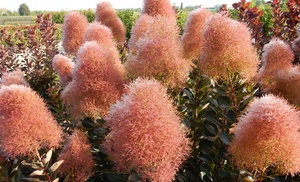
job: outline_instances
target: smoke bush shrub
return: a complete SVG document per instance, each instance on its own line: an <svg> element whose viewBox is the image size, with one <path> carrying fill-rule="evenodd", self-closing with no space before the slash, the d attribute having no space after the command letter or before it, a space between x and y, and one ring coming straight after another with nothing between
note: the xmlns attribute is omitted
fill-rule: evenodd
<svg viewBox="0 0 300 182"><path fill-rule="evenodd" d="M59 54L54 56L52 63L54 69L57 73L59 77L60 82L63 87L67 86L67 85L72 79L72 71L74 68L74 62L72 62L72 60L65 56Z"/></svg>
<svg viewBox="0 0 300 182"><path fill-rule="evenodd" d="M195 59L199 58L202 52L202 43L204 38L202 35L206 27L206 22L208 18L212 16L212 14L209 10L202 8L201 8L191 11L188 16L187 21L184 27L184 32L181 39L182 43L183 49L184 58L189 59Z"/></svg>
<svg viewBox="0 0 300 182"><path fill-rule="evenodd" d="M131 31L131 36L128 42L128 47L130 51L128 57L133 56L137 54L137 50L138 48L136 45L137 41L145 35L146 31L150 28L153 23L154 18L150 18L152 17L148 15L143 15L141 16L140 16L135 25ZM130 59L132 58L127 58Z"/></svg>
<svg viewBox="0 0 300 182"><path fill-rule="evenodd" d="M299 172L300 168L299 149L300 143L299 124L300 120L298 111L284 99L271 95L267 95L260 98L254 99L254 101L250 103L245 115L241 116L234 131L235 138L230 145L229 150L236 165L241 169L245 168L252 171L257 170L261 175L270 168L274 168L282 174L290 174L294 175Z"/></svg>
<svg viewBox="0 0 300 182"><path fill-rule="evenodd" d="M27 156L30 158L36 157L36 151L42 148L50 148L52 147L57 148L61 145L63 133L41 98L32 90L27 86L13 84L9 86L2 86L0 90L0 131L1 139L0 141L1 145L0 150L8 157Z"/></svg>
<svg viewBox="0 0 300 182"><path fill-rule="evenodd" d="M88 25L88 22L85 16L78 12L69 12L64 18L63 28L62 26L63 31L62 44L66 53L71 54L76 54L80 46L83 44L84 40L84 34L85 30Z"/></svg>
<svg viewBox="0 0 300 182"><path fill-rule="evenodd" d="M109 2L105 1L103 2L102 2L97 5L96 14L96 21L100 22L106 26L110 28L116 41L119 45L123 45L125 43L126 39L126 29L123 22L121 20L118 16L116 11L113 8Z"/></svg>
<svg viewBox="0 0 300 182"><path fill-rule="evenodd" d="M3 73L2 77L0 81L0 89L3 86L8 86L14 84L27 86L29 85L24 78L24 74L21 70L17 69L16 71L11 72Z"/></svg>
<svg viewBox="0 0 300 182"><path fill-rule="evenodd" d="M168 17L172 19L172 18L176 18L175 11L172 6L170 0L144 0L144 5L141 13L144 14L146 14L150 16L154 16L159 15Z"/></svg>
<svg viewBox="0 0 300 182"><path fill-rule="evenodd" d="M260 21L264 21L260 9L251 8L244 0L235 6L241 12L240 17L252 29L251 34L245 25L232 20L224 15L209 15L209 11L195 10L191 15L201 12L211 17L207 24L202 21L201 29L197 28L197 38L203 31L205 38L203 42L198 41L192 58L197 65L193 65L190 60L182 59L191 48L184 49L180 42L180 33L176 23L176 14L169 0L144 0L143 12L131 32L131 37L128 45L129 51L128 60L126 43L118 53L113 35L120 34L121 44L125 42L125 31L112 8L103 2L104 16L106 21L114 20L109 30L105 23L94 22L90 24L82 14L73 20L67 16L63 30L66 52L73 55L55 55L57 51L56 25L51 22L51 16L39 16L37 25L18 31L11 36L6 30L0 30L1 38L0 53L1 97L0 120L5 127L0 127L4 132L0 133L0 143L10 143L4 137L12 138L10 145L2 145L10 150L0 150L0 154L3 158L0 173L14 181L58 181L56 172L60 171L60 180L71 181L177 181L181 182L194 181L271 181L292 181L299 180L297 174L298 168L295 148L298 141L295 123L298 112L285 101L274 96L265 103L260 102L267 96L254 100L253 104L258 103L255 111L260 115L253 120L269 119L261 124L264 130L253 127L250 134L268 133L263 136L280 138L273 142L264 142L271 146L259 154L269 149L278 150L273 144L284 148L269 157L255 155L260 162L264 160L267 170L255 168L252 162L247 163L243 162L250 154L241 152L243 148L259 152L254 147L266 140L251 143L255 138L246 146L233 149L239 139L243 141L243 135L238 134L244 119L253 114L250 104L247 111L243 111L255 96L260 96L252 80L255 76L262 86L260 91L267 92L271 91L288 98L290 102L297 104L299 68L292 65L293 54L287 45L274 40L265 51L261 71L256 75L259 62L251 42L258 48L271 38L261 32L265 29ZM287 8L294 14L278 13L278 1L272 1L273 14L277 18L275 22L280 23L281 30L272 27L275 34L292 40L297 14L297 2L289 1ZM30 88L15 84L26 84L26 82L44 98L65 132L66 143L61 143L62 132L52 132L56 129L45 126L43 122L51 120L54 126L60 128L47 110ZM18 144L22 143L27 136L32 138L24 142L34 144L38 150L12 150ZM182 37L188 42L195 38L187 36L191 31L187 27L197 25L190 16ZM63 146L56 145L54 140L48 141L46 137L53 137L54 133ZM18 62L17 55L25 52L24 60ZM128 74L133 83L124 87ZM283 161L268 162L278 156L282 157ZM25 79L20 71L5 73L18 68L24 71ZM96 16L89 10L89 22ZM184 22L178 13L178 25ZM293 143L283 140L288 134L289 138ZM231 152L239 148L239 156ZM292 154L283 155L289 148ZM18 126L21 130L12 130L13 126ZM168 87L168 96L162 83ZM284 15L289 21L281 21ZM269 63L265 60L280 60ZM113 26L121 28L115 32ZM38 131L36 135L27 131ZM221 10L226 11L226 6L222 6ZM118 57L122 57L123 65ZM53 147L60 150L47 149ZM204 18L197 15L196 19Z"/></svg>
<svg viewBox="0 0 300 182"><path fill-rule="evenodd" d="M69 174L71 181L84 181L90 176L93 174L93 168L95 164L93 160L93 157L91 153L91 146L88 140L86 133L81 131L75 130L72 135L67 138L66 143L63 149L58 158L58 160L64 160L63 164L59 167L58 172L63 174L65 175Z"/></svg>
<svg viewBox="0 0 300 182"><path fill-rule="evenodd" d="M129 45L129 49L130 53L125 64L126 69L132 78L143 77L152 77L163 82L172 87L180 87L185 83L189 71L191 67L191 61L182 58L182 50L179 43L179 31L177 25L167 17L158 15L154 17L146 15L143 15L134 27L133 33Z"/></svg>
<svg viewBox="0 0 300 182"><path fill-rule="evenodd" d="M298 93L300 81L299 66L291 64L294 59L294 55L292 50L289 45L281 40L277 39L272 39L269 43L264 46L262 57L263 64L259 71L257 78L261 86L261 91L267 93L269 92L274 94L283 96L284 98L297 105L300 105L300 98Z"/></svg>
<svg viewBox="0 0 300 182"><path fill-rule="evenodd" d="M124 68L119 59L117 48L112 48L101 45L94 41L90 42L87 42L82 45L78 52L75 65L72 74L72 80L64 89L61 94L62 99L67 107L69 108L71 113L74 118L79 118L86 115L87 116L94 117L105 116L111 104L112 104L121 96L123 89L123 85L126 81Z"/></svg>
<svg viewBox="0 0 300 182"><path fill-rule="evenodd" d="M24 72L26 81L30 84L31 88L44 98L47 103L51 105L54 99L50 95L49 90L58 85L57 81L57 77L52 67L51 61L57 52L58 48L58 43L56 35L58 28L56 24L52 22L52 18L50 14L46 15L38 15L35 24L30 26L20 27L11 32L5 29L0 33L3 44L0 47L0 76L6 72L16 70L18 68Z"/></svg>
<svg viewBox="0 0 300 182"><path fill-rule="evenodd" d="M158 181L162 182L172 181L178 169L185 158L189 153L189 142L185 135L182 127L180 118L176 115L176 110L171 101L166 93L166 89L159 82L150 80L138 79L126 87L126 91L121 100L112 106L106 119L107 125L111 131L107 136L104 145L110 155L116 164L116 168L120 171L129 171L134 170L140 174L143 179L148 179L152 181Z"/></svg>
<svg viewBox="0 0 300 182"><path fill-rule="evenodd" d="M90 41L96 41L103 46L109 47L113 47L112 48L116 46L116 44L114 40L113 35L110 29L102 24L97 22L92 22L87 28L84 35L84 40L85 42Z"/></svg>
<svg viewBox="0 0 300 182"><path fill-rule="evenodd" d="M220 14L216 14L210 18L207 24L207 27L203 35L205 38L203 44L202 54L200 60L198 64L198 68L205 74L214 78L225 79L229 78L231 74L238 72L242 77L251 80L256 74L258 67L259 63L259 59L257 54L251 42L251 35L249 30L245 24L235 21L224 15Z"/></svg>

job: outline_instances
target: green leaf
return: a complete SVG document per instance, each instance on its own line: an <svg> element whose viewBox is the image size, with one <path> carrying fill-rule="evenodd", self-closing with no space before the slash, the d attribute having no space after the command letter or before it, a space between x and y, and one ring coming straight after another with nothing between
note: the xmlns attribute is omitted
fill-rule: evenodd
<svg viewBox="0 0 300 182"><path fill-rule="evenodd" d="M220 132L219 135L219 136L221 140L225 145L229 145L230 143L230 139L228 135L224 132Z"/></svg>
<svg viewBox="0 0 300 182"><path fill-rule="evenodd" d="M227 108L230 107L230 103L231 103L230 99L226 96L221 96L217 98L217 100L219 107L223 108Z"/></svg>
<svg viewBox="0 0 300 182"><path fill-rule="evenodd" d="M209 124L205 124L205 128L207 132L206 133L207 136L212 136L210 137L216 136L218 132L218 128L215 124L211 123L207 123Z"/></svg>
<svg viewBox="0 0 300 182"><path fill-rule="evenodd" d="M19 172L19 168L17 165L16 168L15 166L9 175L10 178L14 178L17 174Z"/></svg>
<svg viewBox="0 0 300 182"><path fill-rule="evenodd" d="M96 121L99 125L100 124L104 125L106 121L103 119L102 118L98 118Z"/></svg>
<svg viewBox="0 0 300 182"><path fill-rule="evenodd" d="M109 176L108 177L109 181L118 182L127 182L128 176L128 175L121 174L111 173L107 175Z"/></svg>
<svg viewBox="0 0 300 182"><path fill-rule="evenodd" d="M204 162L208 162L206 163L212 162L207 159L203 157L199 157L200 160Z"/></svg>
<svg viewBox="0 0 300 182"><path fill-rule="evenodd" d="M95 127L95 125L94 121L90 118L84 118L82 121L83 128L84 127L88 129L91 129Z"/></svg>
<svg viewBox="0 0 300 182"><path fill-rule="evenodd" d="M222 169L218 171L218 175L221 179L222 178L230 177L230 173Z"/></svg>
<svg viewBox="0 0 300 182"><path fill-rule="evenodd" d="M198 117L201 117L206 113L208 106L211 104L207 103L202 107L198 107L197 110Z"/></svg>
<svg viewBox="0 0 300 182"><path fill-rule="evenodd" d="M211 97L210 102L212 105L217 107L218 105L218 103L216 99L212 98Z"/></svg>
<svg viewBox="0 0 300 182"><path fill-rule="evenodd" d="M129 175L128 180L131 182L135 182L139 180L139 177L137 173L131 173L133 174Z"/></svg>
<svg viewBox="0 0 300 182"><path fill-rule="evenodd" d="M22 178L22 180L24 180L32 182L47 182L49 181L44 181L37 178Z"/></svg>
<svg viewBox="0 0 300 182"><path fill-rule="evenodd" d="M213 116L208 115L204 118L208 119L206 120L212 123L217 124L220 122Z"/></svg>
<svg viewBox="0 0 300 182"><path fill-rule="evenodd" d="M213 146L213 142L209 140L205 139L202 139L200 142L200 151L205 154L210 154L212 151Z"/></svg>
<svg viewBox="0 0 300 182"><path fill-rule="evenodd" d="M229 112L228 110L227 116L230 120L231 122L235 122L236 121L236 117L235 113L231 110Z"/></svg>
<svg viewBox="0 0 300 182"><path fill-rule="evenodd" d="M52 147L47 153L45 158L42 160L44 164L47 164L50 160L52 156L52 151L53 153Z"/></svg>
<svg viewBox="0 0 300 182"><path fill-rule="evenodd" d="M68 182L70 178L70 173L68 173L68 174L65 178L63 182Z"/></svg>
<svg viewBox="0 0 300 182"><path fill-rule="evenodd" d="M254 97L254 95L252 95L250 96L244 100L240 106L239 105L239 110L241 110L241 111L245 109L249 103Z"/></svg>
<svg viewBox="0 0 300 182"><path fill-rule="evenodd" d="M216 93L221 96L226 96L226 91L223 89L219 88L215 88L214 91Z"/></svg>
<svg viewBox="0 0 300 182"><path fill-rule="evenodd" d="M197 108L198 106L196 104L192 103L187 103L185 104L187 108L193 110Z"/></svg>
<svg viewBox="0 0 300 182"><path fill-rule="evenodd" d="M44 174L44 170L43 169L41 170L36 170L29 175L30 176L39 176Z"/></svg>
<svg viewBox="0 0 300 182"><path fill-rule="evenodd" d="M65 160L61 160L56 162L49 168L49 171L53 173L54 172L58 169L58 168L64 161Z"/></svg>
<svg viewBox="0 0 300 182"><path fill-rule="evenodd" d="M188 89L186 87L183 91L186 96L188 97L189 101L194 103L195 101L194 102L194 97L193 93Z"/></svg>
<svg viewBox="0 0 300 182"><path fill-rule="evenodd" d="M291 181L289 178L288 180L286 176L283 177L281 176L276 176L274 180L271 181L274 182L286 182Z"/></svg>

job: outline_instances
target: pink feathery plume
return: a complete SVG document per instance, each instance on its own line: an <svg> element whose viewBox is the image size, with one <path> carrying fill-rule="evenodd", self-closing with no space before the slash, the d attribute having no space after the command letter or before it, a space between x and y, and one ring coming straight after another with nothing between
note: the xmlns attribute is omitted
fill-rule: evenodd
<svg viewBox="0 0 300 182"><path fill-rule="evenodd" d="M109 47L102 46L95 41L84 43L78 52L77 57L72 76L72 81L66 86L61 95L62 99L67 107L69 108L71 113L74 118L79 118L87 116L94 117L105 116L111 104L115 103L116 100L120 98L123 90L123 85L126 81L126 75L124 67L121 63L117 49Z"/></svg>
<svg viewBox="0 0 300 182"><path fill-rule="evenodd" d="M299 135L300 123L299 112L285 100L279 97L270 94L260 98L256 98L248 107L245 114L240 117L234 131L234 138L229 147L229 152L232 156L232 159L237 166L241 169L247 169L251 171L258 171L262 172L269 168L275 167L281 174L286 175L290 174L293 175L300 172L300 133Z"/></svg>
<svg viewBox="0 0 300 182"><path fill-rule="evenodd" d="M78 12L69 12L64 18L64 22L62 28L63 35L62 36L62 45L66 53L75 55L77 52L80 46L83 44L84 40L84 34L85 30L89 24L87 18L82 14Z"/></svg>
<svg viewBox="0 0 300 182"><path fill-rule="evenodd" d="M74 66L75 65L73 61L67 57L62 55L55 55L53 59L52 64L54 69L58 74L60 82L63 87L67 87L66 86L72 79L72 73Z"/></svg>
<svg viewBox="0 0 300 182"><path fill-rule="evenodd" d="M75 181L82 182L86 180L87 178L93 174L93 168L95 164L91 151L91 146L88 140L86 133L76 130L72 135L67 138L66 143L63 149L58 158L58 161L62 160L64 161L58 169L58 173L64 174L65 175L69 174L74 177L73 178Z"/></svg>
<svg viewBox="0 0 300 182"><path fill-rule="evenodd" d="M43 149L57 148L61 145L63 133L61 127L57 123L49 111L44 102L39 96L39 95L28 87L21 85L16 85L15 84L8 86L3 86L0 90L0 139L0 147L4 154L9 157L27 156L32 159L36 154L36 150Z"/></svg>
<svg viewBox="0 0 300 182"><path fill-rule="evenodd" d="M184 28L184 32L181 40L183 48L183 52L184 58L189 59L195 60L195 59L199 58L202 53L202 49L203 39L204 41L203 33L206 27L206 23L207 21L212 15L211 11L203 8L199 8L189 13L186 24L185 24Z"/></svg>
<svg viewBox="0 0 300 182"><path fill-rule="evenodd" d="M221 14L217 14L208 19L207 27L203 34L204 38L202 52L198 66L201 71L205 74L211 77L218 79L227 79L233 74L238 73L242 76L240 77L250 80L256 75L259 63L260 63L259 58L252 44L251 40L252 40L250 31L245 24L234 20L228 17Z"/></svg>
<svg viewBox="0 0 300 182"><path fill-rule="evenodd" d="M176 172L189 154L190 150L190 143L181 124L181 119L177 114L176 109L166 93L167 91L163 85L157 81L139 78L126 87L126 91L121 100L112 106L106 118L107 124L111 131L107 136L105 141L104 146L114 162L118 171L128 172L134 170L142 176L144 180L147 179L154 182L163 182L172 181L175 177Z"/></svg>
<svg viewBox="0 0 300 182"><path fill-rule="evenodd" d="M97 5L96 14L96 21L100 22L106 26L110 28L116 41L119 45L123 45L125 43L126 39L126 29L124 24L118 16L116 12L108 1L103 1L105 2L102 2Z"/></svg>
<svg viewBox="0 0 300 182"><path fill-rule="evenodd" d="M28 82L24 79L24 73L19 69L16 70L12 72L3 73L3 74L0 80L0 89L3 86L8 86L14 84L20 85L29 86Z"/></svg>

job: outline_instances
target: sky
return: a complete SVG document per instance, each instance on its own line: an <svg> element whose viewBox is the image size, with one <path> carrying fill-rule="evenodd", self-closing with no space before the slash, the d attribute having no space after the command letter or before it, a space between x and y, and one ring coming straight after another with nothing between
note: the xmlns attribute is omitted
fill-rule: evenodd
<svg viewBox="0 0 300 182"><path fill-rule="evenodd" d="M28 5L28 6L31 11L36 10L52 11L69 10L73 10L88 9L90 8L95 9L97 4L104 0L0 0L0 8L5 8L9 10L13 10L17 11L20 5L20 4L24 3ZM227 4L229 8L233 3L240 1L238 0L171 0L172 4L178 6L183 2L184 7L187 6L203 5L205 7L212 7L215 5ZM105 0L111 2L112 6L116 9L135 8L142 8L143 0Z"/></svg>

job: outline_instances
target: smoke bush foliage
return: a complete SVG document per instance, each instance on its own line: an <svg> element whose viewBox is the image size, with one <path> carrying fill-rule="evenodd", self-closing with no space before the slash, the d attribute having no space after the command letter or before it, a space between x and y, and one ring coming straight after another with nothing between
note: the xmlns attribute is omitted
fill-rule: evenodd
<svg viewBox="0 0 300 182"><path fill-rule="evenodd" d="M300 82L299 67L292 64L299 54L296 32L298 5L298 1L288 0L286 8L287 13L283 12L279 1L273 1L268 7L269 24L262 24L266 20L260 8L251 7L245 0L235 4L236 19L246 22L241 23L229 18L226 14L211 14L208 10L200 9L191 12L188 21L183 21L180 13L176 14L169 0L144 0L144 5L140 16L127 12L119 13L120 19L125 20L127 41L125 38L125 30L113 8L109 6L103 17L111 17L111 28L94 20L96 14L90 11L88 21L84 15L77 13L67 15L63 27L63 44L70 55L57 54L56 24L53 23L50 15L39 15L36 25L17 30L12 33L5 29L0 30L0 160L0 181L46 181L50 182L65 181L129 182L148 181L170 182L253 181L299 181L298 146L299 111L298 86ZM182 25L186 22L185 28L180 32L178 25ZM260 96L268 92L278 95ZM118 47L118 36L123 47ZM282 39L272 39L273 34ZM193 42L195 38L204 42ZM222 6L222 10L226 12L226 6ZM266 32L270 27L273 32ZM258 53L262 55L260 62Z"/></svg>

